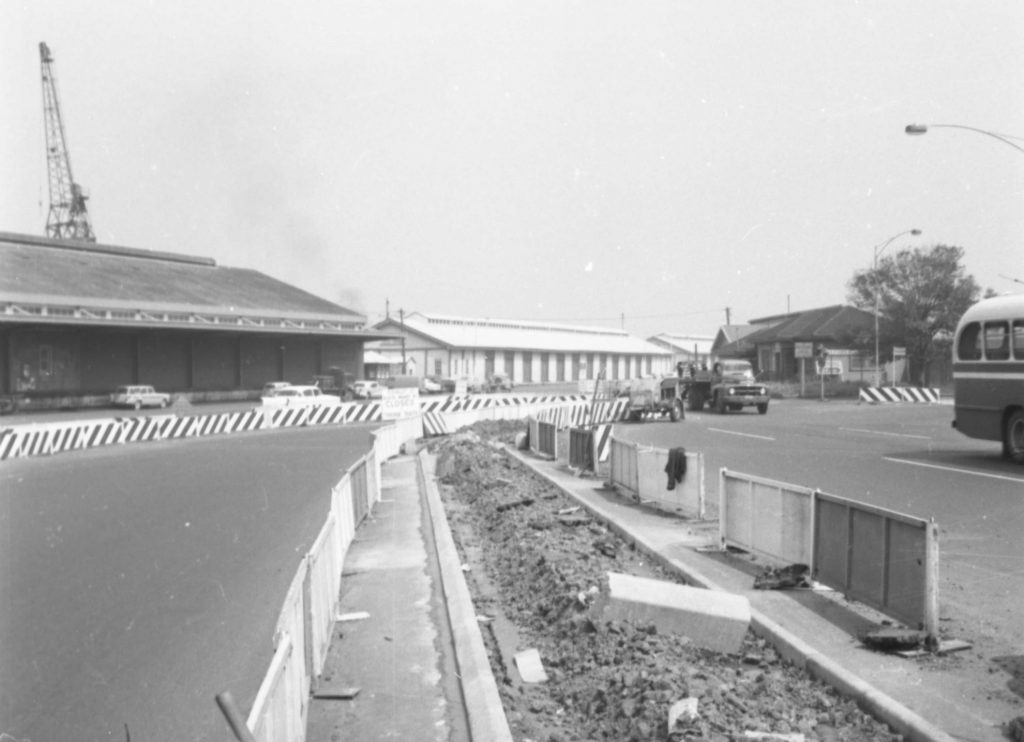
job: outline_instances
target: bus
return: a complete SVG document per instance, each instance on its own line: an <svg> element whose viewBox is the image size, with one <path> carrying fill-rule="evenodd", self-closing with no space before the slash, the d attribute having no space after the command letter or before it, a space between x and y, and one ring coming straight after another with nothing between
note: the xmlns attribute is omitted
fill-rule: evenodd
<svg viewBox="0 0 1024 742"><path fill-rule="evenodd" d="M966 311L958 324L955 338L953 364L954 388L954 428L969 437L1002 442L1003 457L1024 465L1024 295L1008 295L981 300Z"/></svg>

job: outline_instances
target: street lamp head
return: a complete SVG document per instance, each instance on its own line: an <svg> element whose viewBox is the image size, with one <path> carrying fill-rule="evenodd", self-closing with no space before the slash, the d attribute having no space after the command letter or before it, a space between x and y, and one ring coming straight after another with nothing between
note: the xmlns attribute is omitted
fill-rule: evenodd
<svg viewBox="0 0 1024 742"><path fill-rule="evenodd" d="M922 135L928 133L928 126L921 124L910 124L905 127L905 133L908 135Z"/></svg>

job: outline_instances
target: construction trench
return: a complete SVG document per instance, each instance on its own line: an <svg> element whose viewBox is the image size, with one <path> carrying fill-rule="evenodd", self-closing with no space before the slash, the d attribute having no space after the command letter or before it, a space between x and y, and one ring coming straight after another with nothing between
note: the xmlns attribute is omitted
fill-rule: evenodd
<svg viewBox="0 0 1024 742"><path fill-rule="evenodd" d="M563 492L503 450L525 426L519 422L480 423L469 430L432 443L439 488L459 553L510 728L515 739L554 742L598 740L712 740L766 739L792 742L898 740L903 738L821 682L782 660L771 645L747 630L734 651L720 652L699 645L684 635L659 630L654 620L607 617L609 573L682 583L583 511Z"/></svg>

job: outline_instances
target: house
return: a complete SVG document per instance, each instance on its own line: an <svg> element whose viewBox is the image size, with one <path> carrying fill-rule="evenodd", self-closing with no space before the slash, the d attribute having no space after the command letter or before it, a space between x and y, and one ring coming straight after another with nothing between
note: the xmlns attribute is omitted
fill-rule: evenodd
<svg viewBox="0 0 1024 742"><path fill-rule="evenodd" d="M666 333L662 333L648 338L649 342L671 352L671 367L675 368L678 363L682 363L687 366L692 363L699 364L707 364L710 359L715 338L710 336Z"/></svg>
<svg viewBox="0 0 1024 742"><path fill-rule="evenodd" d="M720 331L714 351L718 357L747 358L764 379L785 380L799 377L802 363L804 373L817 374L820 370L841 378L869 378L875 370L871 354L862 351L864 338L873 337L875 318L872 313L849 306L836 305L827 307L754 319L740 329L733 326L728 334L734 339L719 343L727 334ZM798 351L811 353L806 357L798 357Z"/></svg>

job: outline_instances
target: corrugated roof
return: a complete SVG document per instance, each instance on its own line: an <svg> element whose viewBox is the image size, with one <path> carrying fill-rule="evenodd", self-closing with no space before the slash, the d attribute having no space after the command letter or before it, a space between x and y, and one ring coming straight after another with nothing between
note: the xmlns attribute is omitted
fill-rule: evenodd
<svg viewBox="0 0 1024 742"><path fill-rule="evenodd" d="M620 330L503 319L481 319L427 314L416 312L405 316L403 322L405 329L430 339L444 346L459 348L477 348L564 352L596 352L641 355L670 355L669 351ZM377 324L377 328L400 329L400 323L393 318Z"/></svg>
<svg viewBox="0 0 1024 742"><path fill-rule="evenodd" d="M230 312L235 315L274 315L327 318L353 325L366 324L364 316L254 270L219 266L211 259L96 244L54 240L0 232L0 301L29 301L125 308L133 307L147 311L182 311L186 309Z"/></svg>
<svg viewBox="0 0 1024 742"><path fill-rule="evenodd" d="M706 354L710 353L715 338L710 336L682 335L667 333L662 333L648 338L649 342L665 346L680 352L693 353L696 346L696 352L700 354Z"/></svg>

